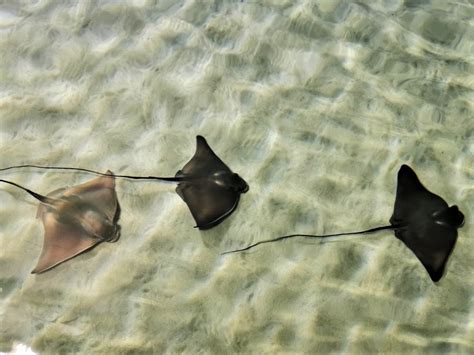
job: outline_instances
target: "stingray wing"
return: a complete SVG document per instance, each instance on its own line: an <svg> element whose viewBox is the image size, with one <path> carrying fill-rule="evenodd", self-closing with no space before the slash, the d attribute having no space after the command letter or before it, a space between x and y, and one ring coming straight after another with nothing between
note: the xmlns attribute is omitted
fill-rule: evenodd
<svg viewBox="0 0 474 355"><path fill-rule="evenodd" d="M424 219L433 214L434 212L443 210L448 208L447 203L440 197L427 190L421 183L413 170L406 165L402 165L398 173L398 180L394 212L390 220L390 224L407 224L415 220Z"/></svg>
<svg viewBox="0 0 474 355"><path fill-rule="evenodd" d="M63 196L78 196L83 201L94 206L108 217L110 221L114 221L116 219L116 215L118 208L118 201L115 189L115 179L113 173L109 170L106 172L111 176L101 176L85 183L68 188L63 192Z"/></svg>
<svg viewBox="0 0 474 355"><path fill-rule="evenodd" d="M444 273L445 267L455 245L457 238L457 229L450 226L435 224L436 223L418 225L415 223L404 229L395 231L396 236L403 241L406 246L414 253L425 268L434 282L439 281Z"/></svg>
<svg viewBox="0 0 474 355"><path fill-rule="evenodd" d="M54 212L45 212L42 217L45 231L43 249L37 265L31 273L42 273L92 248L101 242L102 240L96 238L92 238L83 230L73 225L64 224L57 221L56 217Z"/></svg>
<svg viewBox="0 0 474 355"><path fill-rule="evenodd" d="M208 180L202 179L202 180L191 182L182 182L177 186L176 191L188 206L196 222L198 228L202 230L211 228L219 224L236 209L240 197L240 193L229 189L223 188Z"/></svg>
<svg viewBox="0 0 474 355"><path fill-rule="evenodd" d="M178 174L204 177L205 176L209 176L218 171L231 171L227 166L212 150L207 143L204 137L198 135L196 139L197 141L196 152L192 158L182 169Z"/></svg>

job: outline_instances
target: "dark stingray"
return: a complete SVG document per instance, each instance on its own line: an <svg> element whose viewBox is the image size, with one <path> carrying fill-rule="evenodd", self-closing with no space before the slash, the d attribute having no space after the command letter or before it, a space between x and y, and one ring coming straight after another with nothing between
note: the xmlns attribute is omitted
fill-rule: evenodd
<svg viewBox="0 0 474 355"><path fill-rule="evenodd" d="M227 218L237 207L241 194L247 192L249 188L247 183L237 174L232 172L230 168L214 153L203 136L197 136L197 145L195 154L189 162L180 170L176 173L175 177L165 177L149 176L145 177L125 175L115 175L116 178L122 178L142 180L157 180L177 182L176 192L188 206L196 222L196 227L202 230L208 229L217 225ZM103 175L102 173L87 169L67 167L55 167L32 165L23 165L0 169L2 171L17 168L34 168L68 170L73 170Z"/></svg>
<svg viewBox="0 0 474 355"><path fill-rule="evenodd" d="M245 248L226 252L223 254L245 251L261 244L297 237L322 238L346 235L365 234L387 229L394 229L395 236L403 242L416 256L424 266L434 282L439 281L443 274L448 259L454 247L457 237L457 228L462 227L464 220L464 216L456 205L449 207L447 203L440 197L427 190L421 183L413 170L408 165L402 165L398 173L398 181L394 211L388 226L378 227L358 232L351 232L317 236L318 235L297 234L289 235L269 240L260 241Z"/></svg>
<svg viewBox="0 0 474 355"><path fill-rule="evenodd" d="M0 181L17 187L27 192L41 202L36 217L42 219L44 227L44 240L42 252L37 265L31 273L41 273L47 271L68 260L93 248L103 242L116 242L120 235L120 227L117 223L120 215L120 209L115 190L115 181L112 172L108 171L106 176L101 176L83 184L67 188L58 189L44 196L30 190L11 181L0 179Z"/></svg>

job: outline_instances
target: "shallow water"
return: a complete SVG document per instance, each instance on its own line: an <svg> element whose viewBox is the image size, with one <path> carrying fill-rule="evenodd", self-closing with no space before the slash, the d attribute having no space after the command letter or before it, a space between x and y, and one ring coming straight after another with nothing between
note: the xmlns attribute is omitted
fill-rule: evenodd
<svg viewBox="0 0 474 355"><path fill-rule="evenodd" d="M219 226L206 232L191 228L195 221L170 184L116 180L121 209L122 238L115 244L106 243L42 275L31 275L42 247L42 224L35 217L37 202L20 190L4 185L0 191L0 254L1 316L0 351L8 351L19 342L39 352L126 353L130 352L207 353L367 353L474 352L474 242L472 238L474 205L474 68L473 1L384 0L359 2L334 0L318 1L130 1L120 4L109 1L62 2L43 0L0 2L0 167L25 163L76 166L124 174L173 175L194 154L196 134L204 135L217 154L251 185L234 214ZM435 285L412 253L388 231L364 237L344 237L344 241L322 244L316 241L295 240L261 246L248 253L220 256L221 252L292 232L323 234L386 225L392 213L397 171L402 163L411 165L427 188L459 207L467 217L443 279ZM88 174L27 170L5 172L0 175L42 193L89 180Z"/></svg>

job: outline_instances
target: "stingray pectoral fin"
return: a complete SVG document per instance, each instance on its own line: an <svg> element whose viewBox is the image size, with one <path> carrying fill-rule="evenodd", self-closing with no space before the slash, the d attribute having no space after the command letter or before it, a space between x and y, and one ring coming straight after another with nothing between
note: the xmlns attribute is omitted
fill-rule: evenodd
<svg viewBox="0 0 474 355"><path fill-rule="evenodd" d="M424 252L424 257L418 257L428 272L432 280L436 282L440 280L444 273L446 265L457 241L457 229L451 226L440 225L436 224L431 224L426 231L426 238L430 240L430 243Z"/></svg>
<svg viewBox="0 0 474 355"><path fill-rule="evenodd" d="M211 228L219 224L235 210L239 201L240 193L229 189L223 188L208 180L203 180L196 183L180 183L175 190L188 206L192 215L196 222L198 228L202 230Z"/></svg>
<svg viewBox="0 0 474 355"><path fill-rule="evenodd" d="M443 275L448 260L454 248L457 238L457 229L441 225L431 224L425 228L421 228L415 224L409 228L397 230L395 232L396 236L413 252L429 274L432 281L436 282L440 280Z"/></svg>
<svg viewBox="0 0 474 355"><path fill-rule="evenodd" d="M208 176L218 171L222 171L231 172L230 168L218 157L210 147L204 137L200 136L196 136L196 151L194 155L190 161L180 170L181 174L192 176Z"/></svg>
<svg viewBox="0 0 474 355"><path fill-rule="evenodd" d="M448 209L447 203L442 198L426 189L422 184L413 170L408 165L402 165L398 173L398 179L396 197L393 215L390 221L393 225L396 222L406 224L415 220L430 218L428 216L437 211Z"/></svg>
<svg viewBox="0 0 474 355"><path fill-rule="evenodd" d="M90 237L86 232L76 226L64 224L57 221L54 213L43 213L44 231L45 229L43 249L37 265L31 273L41 273L51 269L56 266L92 248L102 241L99 239Z"/></svg>

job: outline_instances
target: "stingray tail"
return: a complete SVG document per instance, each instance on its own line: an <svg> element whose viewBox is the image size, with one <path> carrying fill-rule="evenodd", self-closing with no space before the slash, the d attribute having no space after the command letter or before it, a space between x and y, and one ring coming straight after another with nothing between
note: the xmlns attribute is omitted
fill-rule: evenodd
<svg viewBox="0 0 474 355"><path fill-rule="evenodd" d="M246 251L259 245L267 243L275 242L283 240L297 237L310 238L327 238L332 237L349 235L366 234L372 233L383 230L391 229L395 229L399 227L399 225L389 225L385 226L382 226L369 229L363 231L351 232L347 232L331 234L323 235L299 234L286 235L272 239L266 240L261 241L250 245L244 248L228 251L221 254L227 254Z"/></svg>
<svg viewBox="0 0 474 355"><path fill-rule="evenodd" d="M36 165L26 164L28 165L9 166L11 167L1 168L0 171L4 171L13 169L26 168L30 168L50 170L59 170L78 171L92 174L102 176L109 176L109 174L105 173L98 172L93 170L82 168L68 167L46 166ZM157 180L175 182L180 182L189 179L183 176L171 177L144 176L117 175L114 175L115 178L131 179L136 180Z"/></svg>
<svg viewBox="0 0 474 355"><path fill-rule="evenodd" d="M11 181L0 179L0 182L6 183L12 185L21 189L28 193L35 198L41 202L48 205L53 205L54 201L54 200L50 198L39 194Z"/></svg>

